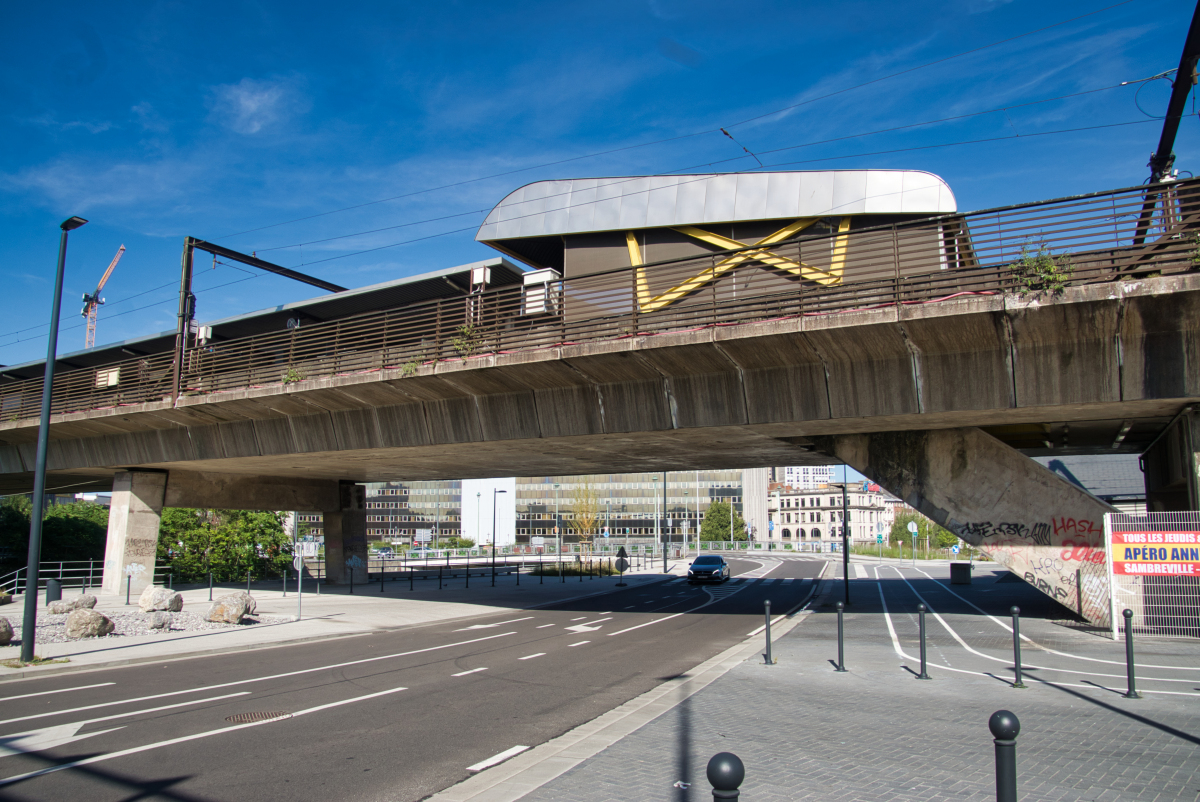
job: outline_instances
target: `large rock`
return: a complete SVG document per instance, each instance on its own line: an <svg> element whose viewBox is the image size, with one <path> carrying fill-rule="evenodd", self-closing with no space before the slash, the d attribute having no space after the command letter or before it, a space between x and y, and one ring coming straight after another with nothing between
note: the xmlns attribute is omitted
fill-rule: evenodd
<svg viewBox="0 0 1200 802"><path fill-rule="evenodd" d="M63 615L68 614L76 609L90 609L94 608L97 602L97 598L92 595L83 595L66 600L62 600L51 603L49 607L50 614Z"/></svg>
<svg viewBox="0 0 1200 802"><path fill-rule="evenodd" d="M104 636L113 632L115 628L114 622L106 616L94 610L84 608L80 608L72 611L67 617L65 627L67 637L75 639Z"/></svg>
<svg viewBox="0 0 1200 802"><path fill-rule="evenodd" d="M165 611L156 611L150 614L148 621L149 627L156 630L169 630L172 622L172 617L170 613Z"/></svg>
<svg viewBox="0 0 1200 802"><path fill-rule="evenodd" d="M0 617L0 646L8 646L14 636L14 630L11 624L7 618Z"/></svg>
<svg viewBox="0 0 1200 802"><path fill-rule="evenodd" d="M178 612L182 610L183 602L181 594L168 589L151 586L147 586L140 595L138 603L140 608L143 612L163 611Z"/></svg>
<svg viewBox="0 0 1200 802"><path fill-rule="evenodd" d="M248 592L240 590L223 595L217 598L216 601L222 601L235 598L243 600L246 605L245 615L256 615L256 601Z"/></svg>
<svg viewBox="0 0 1200 802"><path fill-rule="evenodd" d="M230 594L214 601L206 616L207 621L234 624L240 624L243 618L247 613L247 601L236 594Z"/></svg>

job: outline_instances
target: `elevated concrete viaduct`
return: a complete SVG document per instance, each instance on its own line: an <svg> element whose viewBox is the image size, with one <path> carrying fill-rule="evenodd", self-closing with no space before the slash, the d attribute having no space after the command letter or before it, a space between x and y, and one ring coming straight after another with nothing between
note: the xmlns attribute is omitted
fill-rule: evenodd
<svg viewBox="0 0 1200 802"><path fill-rule="evenodd" d="M362 482L376 481L758 467L846 461L1087 618L1106 621L1092 568L1104 560L1099 528L1106 506L1039 467L1029 455L1146 452L1149 497L1157 509L1197 505L1196 456L1191 409L1200 396L1199 181L1148 191L1141 187L960 216L940 178L891 171L749 177L713 176L645 182L644 194L672 187L671 206L623 207L636 193L597 195L595 182L522 189L498 206L481 230L490 244L539 268L528 273L503 260L488 261L217 323L172 363L173 333L77 356L55 391L49 455L50 489L114 488L104 587L117 588L127 562L152 563L159 511L166 505L323 511L331 579L345 579L344 559L366 551ZM41 386L36 363L0 372L0 492L29 492ZM1064 567L1046 572L1047 555Z"/></svg>

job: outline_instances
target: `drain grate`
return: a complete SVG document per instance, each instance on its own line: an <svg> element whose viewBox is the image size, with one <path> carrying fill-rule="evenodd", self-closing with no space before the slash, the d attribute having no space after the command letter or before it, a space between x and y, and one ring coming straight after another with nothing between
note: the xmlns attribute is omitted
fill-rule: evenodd
<svg viewBox="0 0 1200 802"><path fill-rule="evenodd" d="M273 720L282 720L291 718L292 714L288 712L276 711L259 711L232 715L225 718L225 721L232 723L252 723Z"/></svg>

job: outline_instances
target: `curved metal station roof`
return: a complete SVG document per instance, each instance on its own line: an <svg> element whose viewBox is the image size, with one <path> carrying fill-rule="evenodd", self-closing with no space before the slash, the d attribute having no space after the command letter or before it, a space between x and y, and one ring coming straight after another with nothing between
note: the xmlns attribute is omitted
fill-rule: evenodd
<svg viewBox="0 0 1200 802"><path fill-rule="evenodd" d="M610 231L776 219L875 214L937 214L957 212L955 197L944 179L927 172L907 170L835 170L614 177L540 181L516 189L491 210L475 237L480 242Z"/></svg>

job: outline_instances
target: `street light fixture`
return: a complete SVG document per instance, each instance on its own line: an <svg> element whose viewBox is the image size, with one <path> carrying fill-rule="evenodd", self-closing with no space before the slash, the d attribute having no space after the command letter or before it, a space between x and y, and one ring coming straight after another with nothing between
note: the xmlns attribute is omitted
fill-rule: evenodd
<svg viewBox="0 0 1200 802"><path fill-rule="evenodd" d="M29 545L27 561L22 632L21 662L28 663L33 660L36 635L36 614L43 520L45 501L45 478L51 398L56 357L58 331L68 232L84 225L89 221L74 215L60 224L61 234L51 315L37 443Z"/></svg>
<svg viewBox="0 0 1200 802"><path fill-rule="evenodd" d="M492 586L495 587L496 567L496 544L497 522L497 500L496 498L498 494L506 493L506 490L493 488L493 524L491 557L492 555Z"/></svg>

